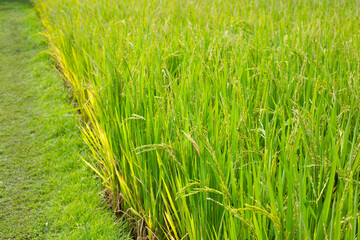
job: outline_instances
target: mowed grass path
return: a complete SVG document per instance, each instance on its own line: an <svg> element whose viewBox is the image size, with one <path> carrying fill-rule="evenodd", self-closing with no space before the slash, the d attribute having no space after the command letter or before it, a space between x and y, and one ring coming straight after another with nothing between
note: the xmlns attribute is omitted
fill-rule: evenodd
<svg viewBox="0 0 360 240"><path fill-rule="evenodd" d="M116 220L104 206L99 195L100 187L96 178L80 162L78 153L84 155L84 148L76 124L76 114L72 113L71 108L67 102L66 92L59 77L51 68L47 55L43 52L46 48L41 39L38 19L29 2L25 1L6 1L0 0L0 181L0 239L123 239L123 225L115 224Z"/></svg>

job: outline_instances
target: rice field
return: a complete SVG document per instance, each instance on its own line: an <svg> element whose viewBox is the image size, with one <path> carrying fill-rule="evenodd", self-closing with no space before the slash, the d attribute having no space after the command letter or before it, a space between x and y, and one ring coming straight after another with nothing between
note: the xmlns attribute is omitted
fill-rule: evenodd
<svg viewBox="0 0 360 240"><path fill-rule="evenodd" d="M127 220L136 239L358 239L360 219L360 78L360 0L144 0L33 0L45 27L44 34L47 38L57 68L69 85L81 115L81 126L84 140L89 147L92 157L84 160L101 178L108 200L119 217Z"/></svg>

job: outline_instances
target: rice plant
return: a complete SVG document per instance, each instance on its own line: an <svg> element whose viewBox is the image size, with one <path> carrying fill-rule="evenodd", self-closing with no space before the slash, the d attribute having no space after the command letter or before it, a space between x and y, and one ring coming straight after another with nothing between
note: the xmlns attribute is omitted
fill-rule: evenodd
<svg viewBox="0 0 360 240"><path fill-rule="evenodd" d="M360 220L359 209L360 153L360 79L360 2L343 0L159 0L34 0L46 30L44 34L47 38L54 58L61 73L69 84L81 111L83 136L91 151L92 159L83 159L101 178L115 211L132 224L134 236L142 238L158 239L357 239Z"/></svg>

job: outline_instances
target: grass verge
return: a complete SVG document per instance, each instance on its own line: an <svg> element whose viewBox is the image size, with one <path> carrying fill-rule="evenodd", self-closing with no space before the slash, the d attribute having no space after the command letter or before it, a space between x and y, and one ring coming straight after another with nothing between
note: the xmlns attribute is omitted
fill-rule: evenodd
<svg viewBox="0 0 360 240"><path fill-rule="evenodd" d="M116 224L116 220L102 202L101 198L98 194L101 190L98 179L83 166L79 159L79 154L85 157L85 147L79 135L77 124L77 114L71 113L71 108L67 102L66 90L58 76L49 65L49 60L47 54L42 52L47 50L39 34L41 26L31 4L27 1L0 1L0 161L0 239L126 239L123 224Z"/></svg>

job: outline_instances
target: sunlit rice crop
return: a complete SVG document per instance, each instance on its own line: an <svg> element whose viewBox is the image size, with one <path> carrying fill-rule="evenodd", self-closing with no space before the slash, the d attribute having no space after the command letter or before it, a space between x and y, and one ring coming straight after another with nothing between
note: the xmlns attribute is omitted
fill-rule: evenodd
<svg viewBox="0 0 360 240"><path fill-rule="evenodd" d="M251 0L199 0L129 0L35 0L54 57L63 76L69 83L82 112L84 138L92 154L92 158L84 160L101 178L115 210L132 224L134 235L154 239L357 239L359 230L360 128L360 58L360 1L330 0Z"/></svg>

